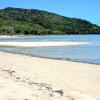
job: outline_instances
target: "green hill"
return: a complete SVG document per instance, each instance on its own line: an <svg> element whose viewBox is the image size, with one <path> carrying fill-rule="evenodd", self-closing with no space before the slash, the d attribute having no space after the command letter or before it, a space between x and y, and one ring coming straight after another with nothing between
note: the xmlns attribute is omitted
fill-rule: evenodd
<svg viewBox="0 0 100 100"><path fill-rule="evenodd" d="M1 9L0 12L0 34L7 34L11 35L16 34L27 34L25 35L32 34L38 35L45 34L100 34L100 27L88 21L80 19L66 17L56 14L40 10L34 9L27 9L17 8L7 7L9 8Z"/></svg>

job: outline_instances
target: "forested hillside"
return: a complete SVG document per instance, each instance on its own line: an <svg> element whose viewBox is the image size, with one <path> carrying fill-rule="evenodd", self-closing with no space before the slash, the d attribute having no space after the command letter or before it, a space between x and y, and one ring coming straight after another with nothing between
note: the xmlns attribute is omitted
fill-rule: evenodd
<svg viewBox="0 0 100 100"><path fill-rule="evenodd" d="M7 7L9 8L1 9L0 12L0 34L12 35L17 34L17 35L22 34L28 35L29 34L41 35L42 34L100 34L100 27L85 20L73 18L66 17L56 14L44 11L33 9L27 9L17 8Z"/></svg>

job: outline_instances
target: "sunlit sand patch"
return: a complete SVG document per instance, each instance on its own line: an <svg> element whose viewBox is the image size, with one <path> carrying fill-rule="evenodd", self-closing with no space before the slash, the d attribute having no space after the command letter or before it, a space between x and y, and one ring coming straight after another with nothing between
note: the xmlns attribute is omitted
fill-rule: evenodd
<svg viewBox="0 0 100 100"><path fill-rule="evenodd" d="M75 45L87 45L92 43L86 42L0 42L0 46L12 46L25 47L34 47L47 46L62 46Z"/></svg>

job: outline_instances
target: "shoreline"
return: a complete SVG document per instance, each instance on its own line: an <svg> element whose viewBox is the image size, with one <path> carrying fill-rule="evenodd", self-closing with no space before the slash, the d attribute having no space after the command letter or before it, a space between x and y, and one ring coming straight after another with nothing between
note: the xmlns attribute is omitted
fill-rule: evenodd
<svg viewBox="0 0 100 100"><path fill-rule="evenodd" d="M33 100L36 98L40 100L47 100L51 98L52 98L52 100L75 100L99 100L100 98L100 69L99 65L88 64L70 61L66 61L54 59L50 59L37 57L33 57L17 54L15 54L0 52L0 57L1 55L0 62L0 81L0 90L1 94L0 97L2 98L7 98L5 99L1 99L4 100L9 99L6 97L14 98L18 99L19 97L21 100L25 97L28 99ZM2 91L6 91L3 93L2 95ZM27 92L28 90L28 94L26 94ZM50 94L51 96L47 95ZM15 95L13 94L14 92L15 94ZM9 58L10 56L10 60ZM39 87L39 91L38 89Z"/></svg>
<svg viewBox="0 0 100 100"><path fill-rule="evenodd" d="M12 38L17 37L17 35L0 35L0 38Z"/></svg>
<svg viewBox="0 0 100 100"><path fill-rule="evenodd" d="M5 46L18 47L42 47L55 46L63 46L76 45L88 45L92 43L88 42L66 42L62 41L60 42L0 42L0 46Z"/></svg>
<svg viewBox="0 0 100 100"><path fill-rule="evenodd" d="M99 65L100 65L100 64L95 63L91 63L83 61L79 61L68 59L58 58L46 57L33 55L27 54L18 53L7 51L0 51L1 52L3 52L7 53L20 55L25 56L33 57L42 58L55 60L67 61L80 63L86 64Z"/></svg>

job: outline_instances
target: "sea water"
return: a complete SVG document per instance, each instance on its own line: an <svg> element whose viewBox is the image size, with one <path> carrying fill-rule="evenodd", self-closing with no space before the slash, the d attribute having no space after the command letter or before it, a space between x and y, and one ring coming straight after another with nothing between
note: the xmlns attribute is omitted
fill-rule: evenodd
<svg viewBox="0 0 100 100"><path fill-rule="evenodd" d="M24 42L41 41L46 41L44 42L51 41L71 41L75 42L73 41L80 42L91 42L91 44L83 45L66 46L50 47L0 47L0 51L10 52L15 53L27 55L34 56L44 57L60 59L66 60L70 60L75 61L89 63L96 64L100 64L100 35L54 35L38 36L33 36L29 35L31 36L19 36L11 38L0 38L0 42L9 41L13 41L11 42L15 41L19 42L23 41Z"/></svg>

